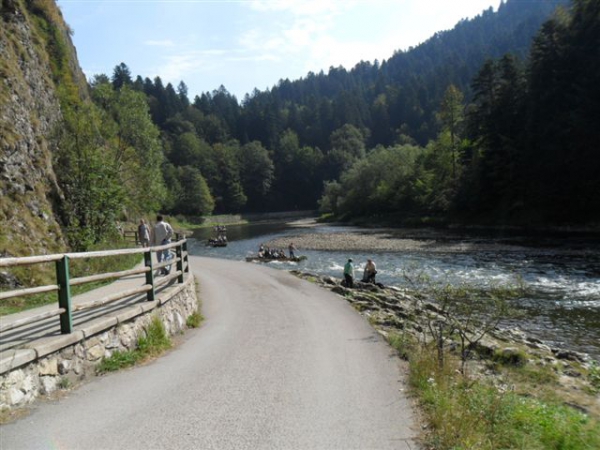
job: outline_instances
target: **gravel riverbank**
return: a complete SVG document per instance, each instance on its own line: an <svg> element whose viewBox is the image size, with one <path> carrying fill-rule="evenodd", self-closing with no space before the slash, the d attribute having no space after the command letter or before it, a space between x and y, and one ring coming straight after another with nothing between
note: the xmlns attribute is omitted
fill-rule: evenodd
<svg viewBox="0 0 600 450"><path fill-rule="evenodd" d="M271 240L265 244L273 248L287 248L290 242L294 243L297 249L330 251L399 252L411 251L439 253L462 253L474 251L539 253L550 251L550 248L529 247L498 241L466 239L438 239L426 235L416 238L402 237L392 232L374 232L347 232L325 233L310 233ZM553 253L558 250L552 249Z"/></svg>

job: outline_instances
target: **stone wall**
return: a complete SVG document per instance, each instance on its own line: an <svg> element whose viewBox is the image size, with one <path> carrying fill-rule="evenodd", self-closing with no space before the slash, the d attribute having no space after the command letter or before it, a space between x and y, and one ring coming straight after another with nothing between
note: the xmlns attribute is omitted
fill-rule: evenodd
<svg viewBox="0 0 600 450"><path fill-rule="evenodd" d="M15 366L0 375L0 408L11 408L25 405L34 401L37 397L50 394L61 388L74 385L95 374L95 368L105 357L109 357L116 351L126 351L135 349L139 338L145 336L147 327L155 316L160 318L168 335L180 334L186 327L186 318L198 310L198 301L193 277L189 276L185 283L168 288L155 301L134 305L120 311L113 317L104 317L89 323L86 327L71 334L51 338L32 343L25 350L42 356L24 364ZM46 349L61 347L45 355Z"/></svg>

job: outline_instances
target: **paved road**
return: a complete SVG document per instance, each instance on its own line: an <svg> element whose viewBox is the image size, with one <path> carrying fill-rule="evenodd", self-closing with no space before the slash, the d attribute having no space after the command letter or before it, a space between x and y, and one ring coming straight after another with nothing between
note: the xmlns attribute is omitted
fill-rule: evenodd
<svg viewBox="0 0 600 450"><path fill-rule="evenodd" d="M177 348L150 364L92 380L59 401L39 404L28 417L0 428L1 449L382 449L414 449L411 406L404 395L400 362L369 325L342 298L287 273L248 263L191 257L191 267L199 279L205 322L200 329L188 332Z"/></svg>

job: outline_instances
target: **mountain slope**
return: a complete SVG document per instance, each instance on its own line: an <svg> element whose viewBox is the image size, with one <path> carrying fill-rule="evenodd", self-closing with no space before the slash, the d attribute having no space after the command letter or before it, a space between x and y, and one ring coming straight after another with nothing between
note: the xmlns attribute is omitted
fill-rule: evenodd
<svg viewBox="0 0 600 450"><path fill-rule="evenodd" d="M21 0L0 0L0 116L0 220L4 224L0 229L0 257L13 255L20 256L65 250L66 246L57 218L56 212L61 195L52 166L53 134L61 119L59 90L75 92L82 97L86 95L87 85L78 63L74 47L71 42L68 29L54 1L34 0L25 2Z"/></svg>

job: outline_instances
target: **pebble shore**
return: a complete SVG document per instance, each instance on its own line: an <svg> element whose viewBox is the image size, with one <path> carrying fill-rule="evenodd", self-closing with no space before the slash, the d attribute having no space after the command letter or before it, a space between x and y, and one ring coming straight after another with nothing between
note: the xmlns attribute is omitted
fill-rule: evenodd
<svg viewBox="0 0 600 450"><path fill-rule="evenodd" d="M438 240L429 238L419 239L398 237L390 232L339 232L335 233L309 233L275 239L265 244L272 248L287 248L292 241L297 249L332 251L396 252L411 251L438 253L461 253L473 251L515 251L523 252L529 250L521 246L501 243L461 240Z"/></svg>

